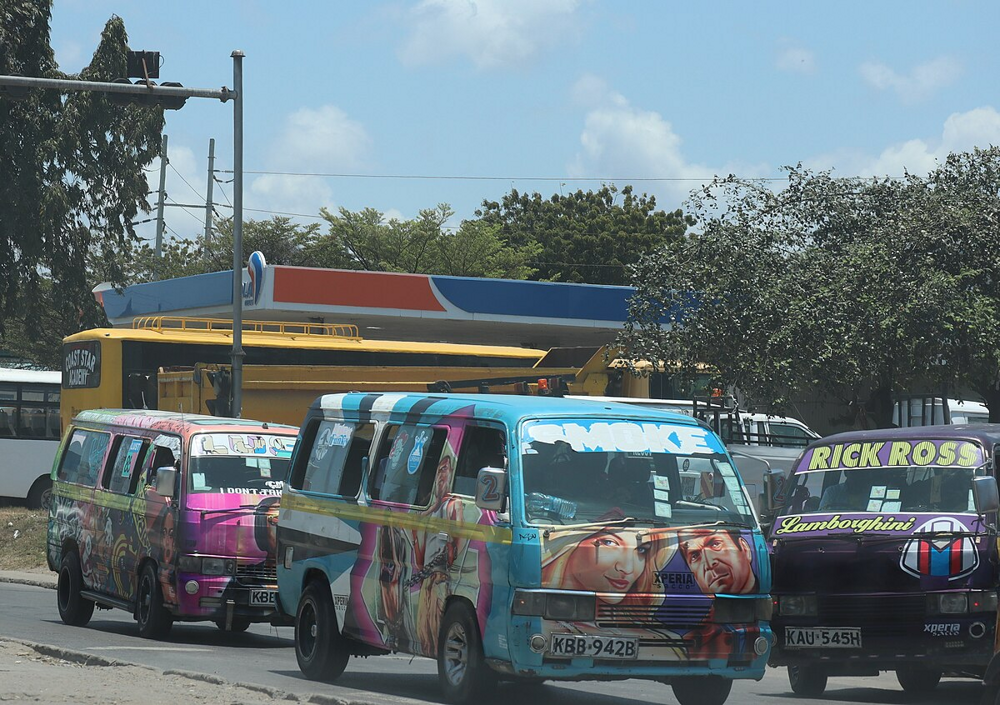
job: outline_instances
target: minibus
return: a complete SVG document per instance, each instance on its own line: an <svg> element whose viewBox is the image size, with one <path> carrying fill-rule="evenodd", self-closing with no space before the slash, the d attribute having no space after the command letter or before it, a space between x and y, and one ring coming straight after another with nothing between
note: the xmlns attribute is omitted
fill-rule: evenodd
<svg viewBox="0 0 1000 705"><path fill-rule="evenodd" d="M356 393L318 397L306 414L287 477L278 520L278 610L294 619L296 658L308 678L333 681L347 668L350 657L400 653L437 659L440 686L449 702L473 702L499 679L514 681L648 679L670 684L681 705L722 705L736 679L762 679L770 640L770 569L764 539L737 471L721 440L704 423L683 415L631 405L532 396ZM697 482L681 481L693 473Z"/></svg>
<svg viewBox="0 0 1000 705"><path fill-rule="evenodd" d="M211 621L225 631L245 631L252 622L274 621L277 588L275 554L277 504L298 429L253 421L144 410L93 410L79 413L68 426L55 460L47 537L48 568L58 573L57 600L60 617L64 623L81 627L90 621L95 607L124 609L133 614L142 637L163 638L175 621Z"/></svg>
<svg viewBox="0 0 1000 705"><path fill-rule="evenodd" d="M902 689L914 695L930 693L945 675L995 680L999 663L987 670L995 658L998 581L996 457L1000 434L995 424L927 426L848 432L811 443L785 480L784 500L770 529L776 610L773 623L776 639L770 665L787 667L791 689L800 696L819 697L833 676L872 676L893 671Z"/></svg>

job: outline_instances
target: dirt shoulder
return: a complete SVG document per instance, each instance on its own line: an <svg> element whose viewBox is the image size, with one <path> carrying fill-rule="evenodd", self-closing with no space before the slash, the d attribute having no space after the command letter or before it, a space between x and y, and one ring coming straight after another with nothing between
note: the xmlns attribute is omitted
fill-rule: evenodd
<svg viewBox="0 0 1000 705"><path fill-rule="evenodd" d="M31 571L47 571L45 551L48 515L44 510L36 510L10 506L0 506L0 570Z"/></svg>
<svg viewBox="0 0 1000 705"><path fill-rule="evenodd" d="M0 697L1 702L62 703L98 703L110 705L176 705L180 703L192 703L205 705L262 704L279 700L321 703L341 703L345 701L320 695L298 696L269 688L233 684L209 675L162 672L149 667L118 662L99 657L50 647L0 639L0 681L3 685Z"/></svg>

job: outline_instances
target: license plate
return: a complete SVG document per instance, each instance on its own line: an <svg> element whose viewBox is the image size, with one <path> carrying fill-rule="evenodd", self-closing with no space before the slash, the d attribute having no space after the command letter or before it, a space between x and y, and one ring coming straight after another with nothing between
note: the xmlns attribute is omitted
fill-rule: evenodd
<svg viewBox="0 0 1000 705"><path fill-rule="evenodd" d="M255 606L274 607L276 604L277 591L268 589L250 589L249 606Z"/></svg>
<svg viewBox="0 0 1000 705"><path fill-rule="evenodd" d="M551 638L549 649L549 655L555 657L588 657L606 659L637 659L638 647L638 639L632 638L585 636L568 634L554 634Z"/></svg>
<svg viewBox="0 0 1000 705"><path fill-rule="evenodd" d="M786 627L785 632L786 647L793 648L861 648L861 628L828 628L820 627L808 628Z"/></svg>

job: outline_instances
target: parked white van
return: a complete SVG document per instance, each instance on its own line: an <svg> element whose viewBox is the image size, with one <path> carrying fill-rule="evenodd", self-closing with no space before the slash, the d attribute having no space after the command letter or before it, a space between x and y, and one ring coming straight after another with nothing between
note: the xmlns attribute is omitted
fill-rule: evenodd
<svg viewBox="0 0 1000 705"><path fill-rule="evenodd" d="M989 408L984 404L976 401L953 399L945 399L938 397L914 398L900 399L895 403L893 419L894 426L903 427L950 424L985 423L989 422Z"/></svg>

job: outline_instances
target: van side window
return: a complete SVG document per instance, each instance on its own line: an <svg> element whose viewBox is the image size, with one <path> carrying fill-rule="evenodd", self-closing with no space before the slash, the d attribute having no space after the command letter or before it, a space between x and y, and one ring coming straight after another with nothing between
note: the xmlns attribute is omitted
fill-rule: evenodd
<svg viewBox="0 0 1000 705"><path fill-rule="evenodd" d="M114 458L111 467L105 473L102 479L102 486L116 493L124 493L134 487L133 477L138 475L140 460L145 457L145 449L148 442L138 438L119 436L114 440L114 448L108 458Z"/></svg>
<svg viewBox="0 0 1000 705"><path fill-rule="evenodd" d="M447 429L410 425L390 425L383 434L368 491L372 499L417 506L426 506L429 502L438 465L447 435Z"/></svg>
<svg viewBox="0 0 1000 705"><path fill-rule="evenodd" d="M374 430L374 424L361 424L336 420L322 420L307 431L304 441L308 444L310 434L314 438L307 459L298 458L289 483L293 488L313 492L345 496L356 496L360 483L363 458L367 456Z"/></svg>
<svg viewBox="0 0 1000 705"><path fill-rule="evenodd" d="M57 476L61 480L90 486L94 486L104 462L105 455L110 441L110 434L92 431L77 429L73 433L66 451L63 456Z"/></svg>
<svg viewBox="0 0 1000 705"><path fill-rule="evenodd" d="M454 482L453 493L473 497L475 493L479 470L485 467L502 469L506 467L506 445L505 434L498 429L476 426L468 426L464 432Z"/></svg>

